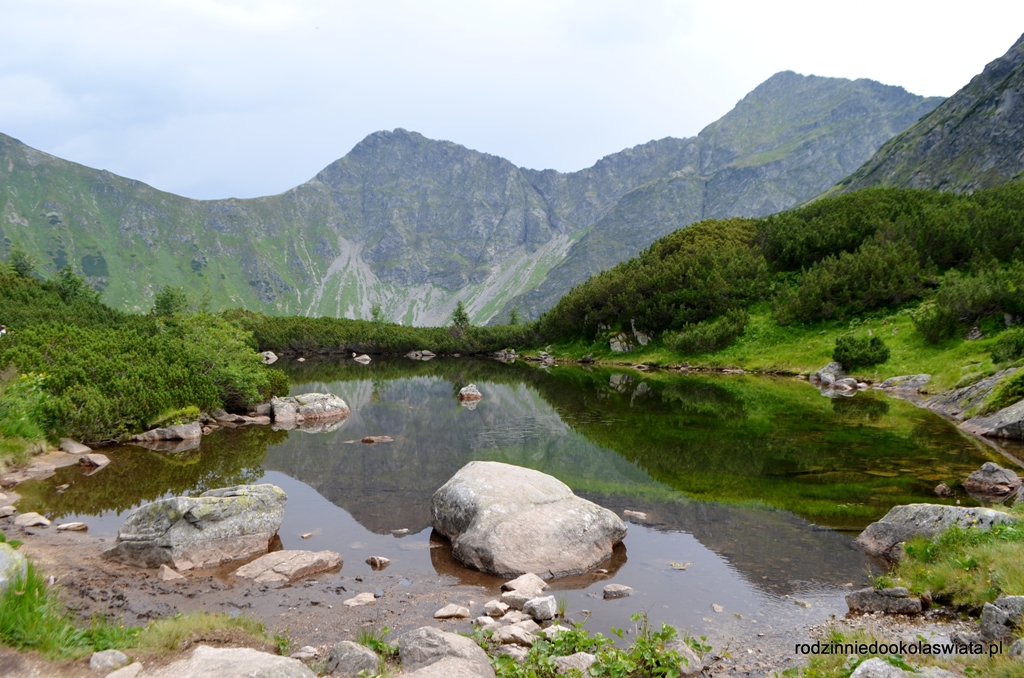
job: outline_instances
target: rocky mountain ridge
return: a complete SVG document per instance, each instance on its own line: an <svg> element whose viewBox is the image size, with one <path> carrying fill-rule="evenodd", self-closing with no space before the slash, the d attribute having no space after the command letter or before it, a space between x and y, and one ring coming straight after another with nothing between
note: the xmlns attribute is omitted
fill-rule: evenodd
<svg viewBox="0 0 1024 678"><path fill-rule="evenodd" d="M197 295L208 294L215 309L239 306L271 313L368 317L371 305L379 302L388 318L408 324L444 324L459 300L465 303L475 323L504 318L514 306L533 317L591 274L628 258L660 236L704 217L769 214L813 197L860 165L885 141L940 103L870 81L823 78L786 72L775 75L742 100L735 109L692 139L660 139L602 158L594 166L574 173L518 168L507 160L400 129L372 134L308 182L278 195L258 198L199 201L163 192L139 182L56 158L0 134L0 233L5 249L15 242L40 255L44 276L70 264L104 292L106 303L131 310L149 310L151 296L164 285L180 285Z"/></svg>

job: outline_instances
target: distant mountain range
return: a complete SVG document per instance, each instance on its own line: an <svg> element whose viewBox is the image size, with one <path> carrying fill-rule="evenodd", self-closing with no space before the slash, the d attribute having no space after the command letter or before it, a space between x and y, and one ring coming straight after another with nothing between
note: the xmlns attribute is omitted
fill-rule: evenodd
<svg viewBox="0 0 1024 678"><path fill-rule="evenodd" d="M1021 177L1024 172L1024 34L1006 54L990 63L964 87L915 124L889 141L863 166L837 186L833 192L846 192L872 186L919 188L961 192L997 186Z"/></svg>
<svg viewBox="0 0 1024 678"><path fill-rule="evenodd" d="M461 299L476 324L505 319L514 306L531 318L550 307L564 292L594 274L636 254L659 237L702 218L766 215L811 199L859 167L887 141L942 103L868 80L853 81L783 72L771 77L695 138L657 140L605 157L591 167L574 173L519 168L504 159L400 129L372 134L308 182L279 195L252 199L194 200L163 192L137 181L56 158L0 133L0 235L5 250L15 243L39 254L44 276L69 264L103 292L106 303L129 310L149 310L153 294L165 285L181 285L196 295L209 293L214 309L241 306L270 313L368 317L371 305L379 302L389 318L408 324L443 324Z"/></svg>

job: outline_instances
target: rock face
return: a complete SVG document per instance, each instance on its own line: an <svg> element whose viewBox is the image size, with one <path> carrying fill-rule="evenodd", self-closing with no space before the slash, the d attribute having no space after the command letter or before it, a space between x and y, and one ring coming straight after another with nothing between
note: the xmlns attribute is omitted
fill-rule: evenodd
<svg viewBox="0 0 1024 678"><path fill-rule="evenodd" d="M139 567L157 567L162 564L170 564L180 569L184 567L209 567L266 553L270 540L280 528L287 496L280 488L269 484L250 486L241 486L212 490L197 497L176 497L147 504L132 510L120 528L115 544L103 553L103 557Z"/></svg>
<svg viewBox="0 0 1024 678"><path fill-rule="evenodd" d="M979 623L982 636L988 640L1010 637L1015 629L1021 625L1024 614L1024 596L1003 596L996 600L994 604L986 603L983 608Z"/></svg>
<svg viewBox="0 0 1024 678"><path fill-rule="evenodd" d="M196 440L201 438L202 434L202 426L199 422L177 425L154 429L132 436L131 440L141 442L171 441L182 440Z"/></svg>
<svg viewBox="0 0 1024 678"><path fill-rule="evenodd" d="M1011 376L1016 373L1018 368L1009 368L979 380L964 387L940 394L927 400L925 404L928 408L958 420L962 420L964 412L981 404L992 391L1003 379Z"/></svg>
<svg viewBox="0 0 1024 678"><path fill-rule="evenodd" d="M1006 513L986 508L973 508L928 504L910 504L893 507L881 520L869 525L855 540L856 545L869 555L892 561L902 558L902 542L916 536L933 537L955 524L962 528L987 529L994 525L1016 522L1016 518Z"/></svg>
<svg viewBox="0 0 1024 678"><path fill-rule="evenodd" d="M986 462L979 470L971 473L963 483L964 489L974 498L999 498L1006 497L1015 492L1022 486L1022 480L1017 474L992 462Z"/></svg>
<svg viewBox="0 0 1024 678"><path fill-rule="evenodd" d="M612 352L622 353L631 351L635 349L635 346L630 335L625 332L620 332L609 337L609 347Z"/></svg>
<svg viewBox="0 0 1024 678"><path fill-rule="evenodd" d="M880 388L887 390L892 390L901 393L918 393L931 379L931 375L927 374L919 374L917 375L907 375L894 377L887 379L880 384Z"/></svg>
<svg viewBox="0 0 1024 678"><path fill-rule="evenodd" d="M282 398L275 397L271 399L272 416L275 424L298 424L309 421L334 420L349 417L350 410L344 400L332 394L318 393L308 393L300 395Z"/></svg>
<svg viewBox="0 0 1024 678"><path fill-rule="evenodd" d="M398 642L399 648L399 656L404 672L417 672L412 675L436 675L432 673L419 674L418 670L434 666L462 673L435 673L440 678L452 678L457 675L472 676L476 678L494 677L494 671L484 650L469 638L430 627L422 627L401 635ZM444 666L440 667L440 662L447 662Z"/></svg>
<svg viewBox="0 0 1024 678"><path fill-rule="evenodd" d="M298 580L306 576L340 567L343 559L340 554L329 551L316 552L296 550L286 550L269 553L243 566L234 572L235 577L250 580L254 583L266 583L280 585Z"/></svg>
<svg viewBox="0 0 1024 678"><path fill-rule="evenodd" d="M200 645L192 653L190 658L177 661L160 668L141 674L140 678L316 678L316 674L299 660L270 654L247 648L216 648Z"/></svg>
<svg viewBox="0 0 1024 678"><path fill-rule="evenodd" d="M870 588L852 592L845 597L850 612L866 613L879 612L886 614L895 614L914 615L922 613L922 604L919 598L910 597L907 589L900 587L879 590Z"/></svg>
<svg viewBox="0 0 1024 678"><path fill-rule="evenodd" d="M1024 440L1024 399L1014 404L990 415L975 417L964 422L959 426L968 432L989 437Z"/></svg>
<svg viewBox="0 0 1024 678"><path fill-rule="evenodd" d="M612 512L574 495L568 486L543 473L502 463L474 461L465 466L433 495L431 507L433 527L451 540L455 557L466 565L498 576L512 576L533 572L555 577L585 572L610 556L613 546L622 541L627 531L626 525Z"/></svg>
<svg viewBox="0 0 1024 678"><path fill-rule="evenodd" d="M8 584L12 578L27 576L27 561L25 557L16 551L7 542L0 542L0 591L6 590Z"/></svg>
<svg viewBox="0 0 1024 678"><path fill-rule="evenodd" d="M1024 170L1024 138L1018 133L1024 126L1024 35L1004 55L988 64L982 72L927 116L888 142L866 163L836 187L844 192L872 186L887 186L965 192L1004 184Z"/></svg>

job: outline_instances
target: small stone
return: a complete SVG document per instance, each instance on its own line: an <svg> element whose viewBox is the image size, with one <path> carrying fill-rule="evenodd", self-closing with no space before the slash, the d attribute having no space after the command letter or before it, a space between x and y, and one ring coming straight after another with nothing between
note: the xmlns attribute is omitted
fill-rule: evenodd
<svg viewBox="0 0 1024 678"><path fill-rule="evenodd" d="M311 533L304 533L300 535L300 538L305 540L311 538L314 534L310 532Z"/></svg>
<svg viewBox="0 0 1024 678"><path fill-rule="evenodd" d="M359 594L352 598L347 600L343 603L345 606L354 607L374 604L375 600L375 595L371 592L365 592Z"/></svg>
<svg viewBox="0 0 1024 678"><path fill-rule="evenodd" d="M171 581L184 580L185 577L167 565L164 564L160 566L157 576L161 581Z"/></svg>
<svg viewBox="0 0 1024 678"><path fill-rule="evenodd" d="M70 522L57 525L56 527L56 531L81 531L83 532L88 530L88 525L83 522Z"/></svg>
<svg viewBox="0 0 1024 678"><path fill-rule="evenodd" d="M530 615L534 620L543 621L553 619L557 613L557 603L554 596L546 596L531 599L524 604L523 612Z"/></svg>
<svg viewBox="0 0 1024 678"><path fill-rule="evenodd" d="M365 444L369 444L386 443L393 442L393 438L384 434L379 436L366 436L361 439L361 442Z"/></svg>
<svg viewBox="0 0 1024 678"><path fill-rule="evenodd" d="M143 671L143 664L140 662L135 662L131 664L107 674L106 678L135 678Z"/></svg>
<svg viewBox="0 0 1024 678"><path fill-rule="evenodd" d="M604 599L608 600L622 598L632 595L633 591L631 587L619 584L607 584L603 590L603 595Z"/></svg>
<svg viewBox="0 0 1024 678"><path fill-rule="evenodd" d="M474 621L474 624L479 627L486 629L487 628L497 628L501 625L497 620L492 617L485 615L477 617Z"/></svg>
<svg viewBox="0 0 1024 678"><path fill-rule="evenodd" d="M497 618L498 617L502 617L509 609L508 605L497 600L492 600L485 603L484 608L485 612L491 617Z"/></svg>
<svg viewBox="0 0 1024 678"><path fill-rule="evenodd" d="M540 625L532 619L525 619L510 625L522 629L529 633L534 634L541 630Z"/></svg>
<svg viewBox="0 0 1024 678"><path fill-rule="evenodd" d="M363 364L367 364L371 362L371 358L368 355L364 354L358 356L354 358L354 360Z"/></svg>
<svg viewBox="0 0 1024 678"><path fill-rule="evenodd" d="M50 525L51 521L38 513L34 512L29 512L17 516L14 522L16 526L23 527L44 527Z"/></svg>
<svg viewBox="0 0 1024 678"><path fill-rule="evenodd" d="M315 659L318 652L317 648L310 646L304 646L289 655L292 658L304 661Z"/></svg>
<svg viewBox="0 0 1024 678"><path fill-rule="evenodd" d="M501 619L509 624L513 624L530 619L532 618L520 610L509 610Z"/></svg>
<svg viewBox="0 0 1024 678"><path fill-rule="evenodd" d="M89 665L91 670L97 671L101 670L109 672L128 665L128 659L126 655L120 651L111 649L93 653L90 659Z"/></svg>
<svg viewBox="0 0 1024 678"><path fill-rule="evenodd" d="M68 438L62 438L59 442L59 449L70 454L80 455L92 452L91 448L83 444Z"/></svg>
<svg viewBox="0 0 1024 678"><path fill-rule="evenodd" d="M526 659L530 651L525 647L517 645L502 645L495 650L493 654L500 655L507 655L512 657L517 663L523 663Z"/></svg>
<svg viewBox="0 0 1024 678"><path fill-rule="evenodd" d="M518 591L507 591L501 595L501 602L504 603L514 610L522 610L526 602L536 597L539 592L533 591L528 592Z"/></svg>
<svg viewBox="0 0 1024 678"><path fill-rule="evenodd" d="M718 604L712 604L712 608L714 612L719 613L723 612L724 611L724 607Z"/></svg>
<svg viewBox="0 0 1024 678"><path fill-rule="evenodd" d="M470 613L467 608L453 604L449 604L434 613L434 618L439 619L451 619L453 618L460 619L470 618Z"/></svg>
<svg viewBox="0 0 1024 678"><path fill-rule="evenodd" d="M374 570L384 570L391 562L389 558L378 556L372 556L365 561Z"/></svg>
<svg viewBox="0 0 1024 678"><path fill-rule="evenodd" d="M8 505L0 507L0 518L4 518L9 517L17 513L17 509L12 505Z"/></svg>
<svg viewBox="0 0 1024 678"><path fill-rule="evenodd" d="M638 511L630 510L623 510L623 516L626 518L631 518L637 520L643 521L647 521L648 517L647 513Z"/></svg>
<svg viewBox="0 0 1024 678"><path fill-rule="evenodd" d="M531 647L537 640L536 636L524 629L515 625L500 628L494 632L492 639L500 645L513 644L527 647Z"/></svg>
<svg viewBox="0 0 1024 678"><path fill-rule="evenodd" d="M938 497L945 498L949 498L953 496L953 492L951 490L945 483L941 483L934 488L934 492Z"/></svg>
<svg viewBox="0 0 1024 678"><path fill-rule="evenodd" d="M688 569L693 563L688 561L686 562L671 562L670 567L675 570L684 571Z"/></svg>

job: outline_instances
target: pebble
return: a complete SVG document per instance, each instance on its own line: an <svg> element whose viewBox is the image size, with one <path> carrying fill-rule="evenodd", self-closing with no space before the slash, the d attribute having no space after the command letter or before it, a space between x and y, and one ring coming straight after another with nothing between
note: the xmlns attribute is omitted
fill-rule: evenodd
<svg viewBox="0 0 1024 678"><path fill-rule="evenodd" d="M0 518L10 517L18 512L15 507L11 505L8 505L0 507Z"/></svg>
<svg viewBox="0 0 1024 678"><path fill-rule="evenodd" d="M301 661L310 660L316 658L318 652L317 648L310 646L304 646L289 655L290 657Z"/></svg>
<svg viewBox="0 0 1024 678"><path fill-rule="evenodd" d="M160 580L165 581L185 580L185 577L165 564L161 564L157 575Z"/></svg>
<svg viewBox="0 0 1024 678"><path fill-rule="evenodd" d="M51 521L38 513L34 512L27 512L16 517L14 522L16 526L23 527L31 527L40 526L44 527L50 525Z"/></svg>
<svg viewBox="0 0 1024 678"><path fill-rule="evenodd" d="M345 606L352 607L368 605L374 604L375 600L374 594L370 592L365 592L359 594L352 598L347 600L343 603Z"/></svg>
<svg viewBox="0 0 1024 678"><path fill-rule="evenodd" d="M378 556L371 556L365 561L373 570L381 570L386 568L391 562L389 558Z"/></svg>
<svg viewBox="0 0 1024 678"><path fill-rule="evenodd" d="M91 670L97 671L102 670L109 671L121 668L128 664L128 659L125 654L117 650L111 649L93 653L90 658L89 665Z"/></svg>
<svg viewBox="0 0 1024 678"><path fill-rule="evenodd" d="M56 531L88 531L88 525L84 522L70 522L68 523L63 523L56 526Z"/></svg>
<svg viewBox="0 0 1024 678"><path fill-rule="evenodd" d="M720 605L716 604L712 604L712 608L716 613L720 613L724 611L724 607Z"/></svg>
<svg viewBox="0 0 1024 678"><path fill-rule="evenodd" d="M607 600L621 598L630 596L634 592L631 587L619 584L609 584L604 587L603 592L603 597Z"/></svg>
<svg viewBox="0 0 1024 678"><path fill-rule="evenodd" d="M470 617L470 613L467 608L453 604L449 604L434 613L433 617L437 619L464 619Z"/></svg>

